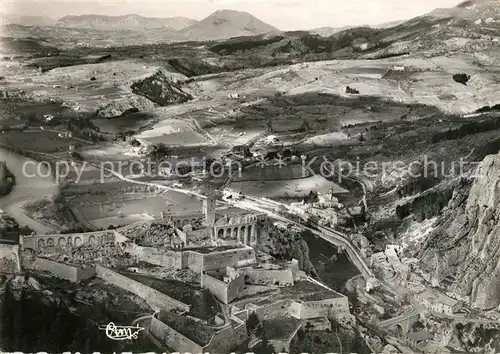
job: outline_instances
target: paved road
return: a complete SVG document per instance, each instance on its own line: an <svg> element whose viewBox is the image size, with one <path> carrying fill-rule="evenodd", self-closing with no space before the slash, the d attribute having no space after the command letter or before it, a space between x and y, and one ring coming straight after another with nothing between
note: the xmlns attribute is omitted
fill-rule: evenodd
<svg viewBox="0 0 500 354"><path fill-rule="evenodd" d="M282 208L289 209L286 205L274 201L262 200L259 198L245 195L245 199L233 200L226 200L226 202L232 205L243 209L252 210L266 214L272 218L286 223L290 223L302 229L306 229L316 235L337 246L341 246L345 248L351 260L358 268L362 274L367 279L375 276L368 266L367 262L356 247L354 247L346 235L332 229L324 227L318 227L318 230L313 229L296 222L285 217L272 210L274 205L275 208Z"/></svg>

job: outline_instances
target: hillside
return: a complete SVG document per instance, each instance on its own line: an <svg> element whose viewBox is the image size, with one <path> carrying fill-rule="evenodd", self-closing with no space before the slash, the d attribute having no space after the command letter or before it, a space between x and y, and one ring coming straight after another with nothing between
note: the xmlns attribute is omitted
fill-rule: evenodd
<svg viewBox="0 0 500 354"><path fill-rule="evenodd" d="M46 26L54 24L54 20L48 17L40 16L27 16L14 14L2 13L0 19L0 25L6 25L15 24L29 26Z"/></svg>
<svg viewBox="0 0 500 354"><path fill-rule="evenodd" d="M155 18L145 17L134 14L128 14L130 15L118 16L86 15L74 16L66 16L58 20L55 25L59 27L92 29L97 30L141 30L146 29L169 28L175 30L180 30L196 23L198 21L183 17L163 18Z"/></svg>
<svg viewBox="0 0 500 354"><path fill-rule="evenodd" d="M221 10L215 12L206 18L195 24L179 32L179 39L197 41L226 39L233 37L252 36L269 33L278 33L279 30L261 21L249 13L229 10Z"/></svg>

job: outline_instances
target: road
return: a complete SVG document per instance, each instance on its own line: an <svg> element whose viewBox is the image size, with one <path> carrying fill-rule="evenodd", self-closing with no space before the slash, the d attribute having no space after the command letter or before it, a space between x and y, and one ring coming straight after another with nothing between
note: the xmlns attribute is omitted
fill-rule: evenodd
<svg viewBox="0 0 500 354"><path fill-rule="evenodd" d="M380 327L389 328L394 325L403 322L401 321L405 321L414 316L419 315L421 310L417 308L413 308L411 311L393 318L387 319L389 320L382 321L377 325Z"/></svg>
<svg viewBox="0 0 500 354"><path fill-rule="evenodd" d="M318 230L313 229L289 219L275 212L276 209L280 209L288 210L288 208L285 204L261 198L245 195L245 199L235 199L237 200L225 199L226 203L242 209L252 210L257 212L264 213L271 218L287 223L292 224L304 230L307 230L333 244L345 248L350 259L360 271L365 279L374 278L375 277L361 253L350 241L347 235L332 229L325 227L318 227ZM233 194L234 191L227 189L225 191Z"/></svg>

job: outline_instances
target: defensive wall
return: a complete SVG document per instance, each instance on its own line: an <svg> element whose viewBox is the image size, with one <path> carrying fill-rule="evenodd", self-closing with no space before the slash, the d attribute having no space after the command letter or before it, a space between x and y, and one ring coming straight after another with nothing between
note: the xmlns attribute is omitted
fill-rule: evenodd
<svg viewBox="0 0 500 354"><path fill-rule="evenodd" d="M246 305L246 309L255 313L261 321L278 317L288 314L293 317L302 320L323 317L331 318L350 314L348 302L348 298L344 296L312 301L297 300L291 299L283 299L275 301L271 301L261 306L252 304Z"/></svg>
<svg viewBox="0 0 500 354"><path fill-rule="evenodd" d="M245 321L233 316L230 317L230 324L224 326L213 335L208 344L202 343L197 343L163 322L155 316L153 316L149 329L152 335L168 347L172 349L176 352L194 353L198 354L205 353L228 353L234 348L242 344L248 337Z"/></svg>
<svg viewBox="0 0 500 354"><path fill-rule="evenodd" d="M254 312L261 321L272 319L286 315L293 300L289 299L281 299L283 300L274 301L261 306L250 305L246 305L246 307L250 312Z"/></svg>
<svg viewBox="0 0 500 354"><path fill-rule="evenodd" d="M94 277L96 275L96 271L95 266L88 265L83 267L78 267L80 266L64 263L58 262L51 260L45 258L37 257L33 263L33 267L38 270L44 270L48 271L52 273L59 278L68 280L72 282L77 282Z"/></svg>
<svg viewBox="0 0 500 354"><path fill-rule="evenodd" d="M20 245L18 244L4 243L0 243L0 273L10 273L8 274L16 273L21 273L20 250Z"/></svg>
<svg viewBox="0 0 500 354"><path fill-rule="evenodd" d="M260 269L246 268L242 270L245 279L245 283L255 285L267 285L286 286L290 286L294 285L294 277L293 273L291 269L278 269L274 270L270 269Z"/></svg>
<svg viewBox="0 0 500 354"><path fill-rule="evenodd" d="M245 285L245 281L244 276L240 274L230 278L226 277L227 282L223 280L218 279L208 274L203 273L201 277L201 286L209 290L217 299L225 304L228 304L238 297L239 294L243 289Z"/></svg>
<svg viewBox="0 0 500 354"><path fill-rule="evenodd" d="M240 267L256 263L256 258L254 250L250 247L238 248L230 250L218 251L207 253L203 253L195 251L185 250L180 251L166 250L162 250L152 247L144 247L136 245L132 243L128 243L125 250L139 259L150 263L156 265L178 269L183 269L187 268L197 272L226 268L227 266Z"/></svg>
<svg viewBox="0 0 500 354"><path fill-rule="evenodd" d="M289 311L290 315L301 320L322 317L332 318L336 316L349 314L349 309L348 298L344 296L336 298L332 298L315 301L308 301L300 300L292 302Z"/></svg>
<svg viewBox="0 0 500 354"><path fill-rule="evenodd" d="M186 304L158 291L107 268L97 265L96 266L96 270L97 276L109 283L119 287L136 295L143 299L154 309L159 309L169 311L176 309L187 312L190 311L191 306Z"/></svg>

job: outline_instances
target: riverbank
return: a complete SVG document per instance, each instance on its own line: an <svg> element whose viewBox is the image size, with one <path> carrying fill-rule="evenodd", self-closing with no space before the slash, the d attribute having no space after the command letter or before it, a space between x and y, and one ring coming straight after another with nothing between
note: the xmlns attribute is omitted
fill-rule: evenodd
<svg viewBox="0 0 500 354"><path fill-rule="evenodd" d="M0 156L2 156L2 162L6 165L10 172L14 177L16 183L12 187L10 193L0 198L0 208L15 219L21 226L25 225L32 229L38 234L55 233L54 228L43 224L27 216L24 211L23 206L28 203L50 197L58 193L58 186L50 172L48 166L40 164L36 165L31 164L41 160L41 155L35 156L28 152L21 153L17 152L13 149L0 146ZM37 158L27 157L29 155Z"/></svg>
<svg viewBox="0 0 500 354"><path fill-rule="evenodd" d="M15 184L15 177L4 162L0 161L0 197L2 197L8 195L12 190Z"/></svg>

